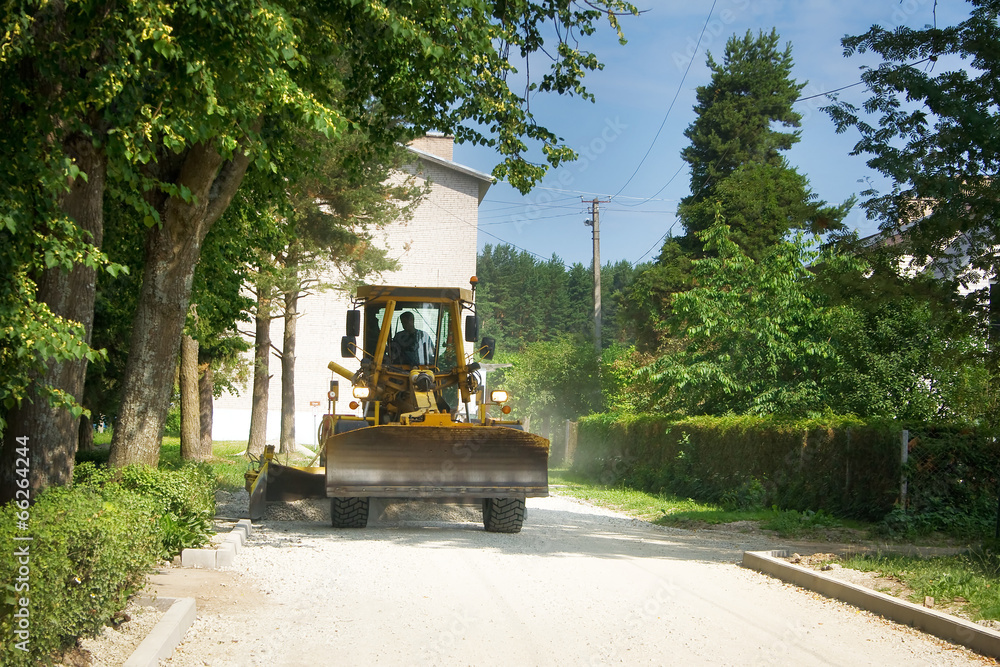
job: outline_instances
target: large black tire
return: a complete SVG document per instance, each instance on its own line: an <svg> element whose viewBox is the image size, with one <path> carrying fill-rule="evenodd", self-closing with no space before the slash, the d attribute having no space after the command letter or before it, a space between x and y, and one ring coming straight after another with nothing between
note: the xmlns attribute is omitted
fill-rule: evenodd
<svg viewBox="0 0 1000 667"><path fill-rule="evenodd" d="M370 504L368 497L332 497L331 502L331 519L333 528L365 528L367 524Z"/></svg>
<svg viewBox="0 0 1000 667"><path fill-rule="evenodd" d="M489 532L502 533L517 533L521 531L526 512L525 500L508 498L485 498L483 502L483 520L485 530Z"/></svg>

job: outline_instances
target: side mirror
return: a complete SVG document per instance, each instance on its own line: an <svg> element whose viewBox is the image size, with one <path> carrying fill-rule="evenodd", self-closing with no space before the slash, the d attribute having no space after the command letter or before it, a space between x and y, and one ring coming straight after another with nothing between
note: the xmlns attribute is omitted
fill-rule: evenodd
<svg viewBox="0 0 1000 667"><path fill-rule="evenodd" d="M479 325L477 315L467 315L465 321L465 342L476 342L479 337Z"/></svg>
<svg viewBox="0 0 1000 667"><path fill-rule="evenodd" d="M343 336L341 344L341 353L344 358L356 358L357 352L356 336Z"/></svg>
<svg viewBox="0 0 1000 667"><path fill-rule="evenodd" d="M347 311L345 335L349 337L355 337L360 336L361 318L361 310L353 309L348 311Z"/></svg>
<svg viewBox="0 0 1000 667"><path fill-rule="evenodd" d="M479 350L480 350L481 358L487 361L492 360L495 352L495 339L491 337L484 337L482 340Z"/></svg>

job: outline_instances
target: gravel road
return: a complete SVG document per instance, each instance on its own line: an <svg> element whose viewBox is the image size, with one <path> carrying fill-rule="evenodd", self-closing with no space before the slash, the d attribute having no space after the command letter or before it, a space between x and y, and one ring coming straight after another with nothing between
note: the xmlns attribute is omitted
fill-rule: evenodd
<svg viewBox="0 0 1000 667"><path fill-rule="evenodd" d="M333 531L324 503L302 502L273 506L228 575L240 591L239 604L200 607L197 620L166 665L514 665L772 665L945 665L996 664L972 653L738 566L743 551L784 546L762 535L660 528L562 497L529 500L528 518L520 535L484 533L476 510L430 505L389 506L365 531Z"/></svg>

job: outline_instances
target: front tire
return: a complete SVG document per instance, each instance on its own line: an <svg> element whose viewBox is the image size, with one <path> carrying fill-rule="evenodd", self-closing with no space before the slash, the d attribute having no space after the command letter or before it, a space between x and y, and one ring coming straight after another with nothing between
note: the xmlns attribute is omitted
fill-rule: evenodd
<svg viewBox="0 0 1000 667"><path fill-rule="evenodd" d="M526 513L525 500L508 498L485 498L483 502L483 517L484 527L487 532L504 533L520 533Z"/></svg>
<svg viewBox="0 0 1000 667"><path fill-rule="evenodd" d="M331 519L333 528L365 528L367 524L369 513L370 499L357 497L333 497L331 501Z"/></svg>

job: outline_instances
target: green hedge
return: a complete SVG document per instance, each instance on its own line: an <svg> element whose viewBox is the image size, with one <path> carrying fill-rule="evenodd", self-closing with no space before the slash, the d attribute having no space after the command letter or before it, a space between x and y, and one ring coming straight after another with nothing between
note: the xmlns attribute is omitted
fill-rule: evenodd
<svg viewBox="0 0 1000 667"><path fill-rule="evenodd" d="M78 464L74 471L74 484L102 488L114 484L126 491L151 498L156 506L161 534L161 557L169 559L180 553L181 549L201 546L208 541L211 529L211 521L214 514L214 476L210 468L205 465L190 464L176 470L161 469L144 466L129 466L122 468L113 468L86 463Z"/></svg>
<svg viewBox="0 0 1000 667"><path fill-rule="evenodd" d="M0 508L0 541L7 553L0 561L0 632L3 647L0 656L1 665L29 665L49 663L80 636L95 634L126 605L127 598L142 587L147 572L163 557L171 557L182 548L205 543L210 527L213 487L212 478L196 466L174 471L135 466L115 470L84 463L76 467L74 487L54 487L41 492L27 511L10 503ZM18 650L15 644L23 638L14 633L24 621L28 623L29 652ZM26 530L18 526L24 511L28 517ZM16 555L27 546L27 554Z"/></svg>
<svg viewBox="0 0 1000 667"><path fill-rule="evenodd" d="M124 606L128 597L141 587L145 574L155 563L161 549L155 507L150 499L126 493L104 493L92 488L53 488L42 493L30 509L29 531L18 531L15 520L16 508L10 504L0 509L0 535L9 555L26 545L29 551L26 566L9 557L0 559L0 581L4 582L3 615L0 624L5 648L2 663L12 665L44 663L55 652L71 645L76 636L96 633ZM15 635L20 598L27 598L29 645L27 654L13 645L22 638ZM30 535L32 541L14 541L15 535ZM27 567L27 576L17 582L21 566Z"/></svg>
<svg viewBox="0 0 1000 667"><path fill-rule="evenodd" d="M774 505L791 510L822 509L842 515L878 520L891 511L900 491L900 427L892 422L867 422L851 417L832 417L821 420L791 420L772 417L698 417L677 421L654 415L625 415L603 414L581 419L573 469L608 485L623 483L654 492L665 492L737 507Z"/></svg>

